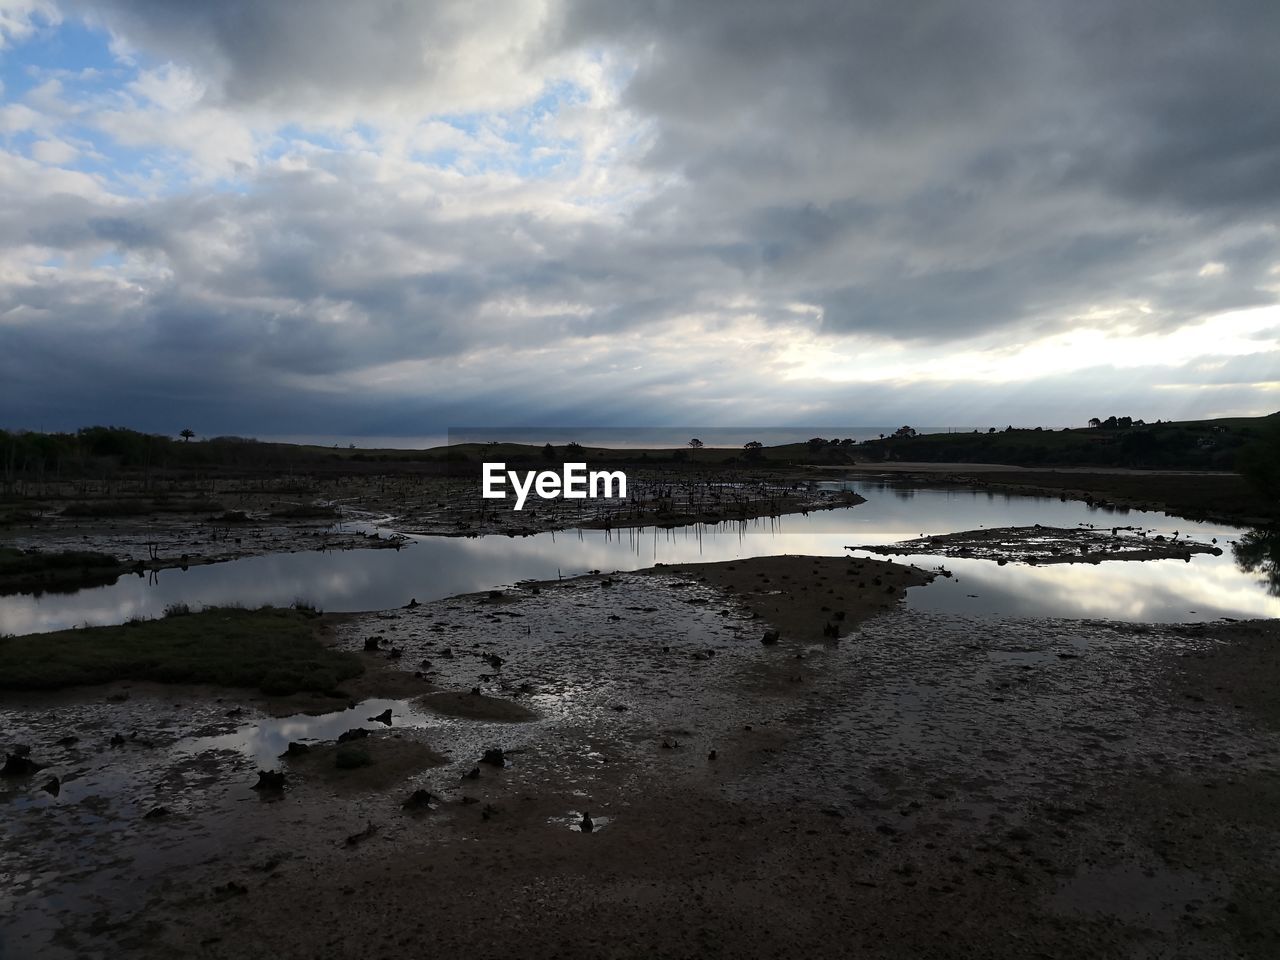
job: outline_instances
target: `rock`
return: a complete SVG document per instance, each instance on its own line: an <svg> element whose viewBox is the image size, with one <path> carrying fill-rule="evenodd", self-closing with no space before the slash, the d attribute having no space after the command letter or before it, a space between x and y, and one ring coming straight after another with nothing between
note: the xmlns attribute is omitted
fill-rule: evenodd
<svg viewBox="0 0 1280 960"><path fill-rule="evenodd" d="M411 598L411 600L405 605L405 609L414 609L419 606L419 602L415 598Z"/></svg>
<svg viewBox="0 0 1280 960"><path fill-rule="evenodd" d="M370 731L363 728L355 728L345 732L339 736L337 742L342 743L365 738L369 736Z"/></svg>
<svg viewBox="0 0 1280 960"><path fill-rule="evenodd" d="M304 755L310 752L310 745L294 741L290 741L284 753L280 756L287 757L295 757Z"/></svg>
<svg viewBox="0 0 1280 960"><path fill-rule="evenodd" d="M505 754L502 748L490 748L485 751L480 762L497 767L506 767L506 762Z"/></svg>
<svg viewBox="0 0 1280 960"><path fill-rule="evenodd" d="M463 774L460 779L465 779L476 780L480 778L480 768L477 766L467 773Z"/></svg>
<svg viewBox="0 0 1280 960"><path fill-rule="evenodd" d="M594 823L588 812L584 812L580 824L580 831L583 833L591 833L594 828Z"/></svg>
<svg viewBox="0 0 1280 960"><path fill-rule="evenodd" d="M761 639L762 644L767 645L776 645L780 639L780 632L777 630L766 630Z"/></svg>
<svg viewBox="0 0 1280 960"><path fill-rule="evenodd" d="M226 884L218 885L213 888L215 895L222 896L239 896L248 894L248 887L234 881L228 881Z"/></svg>
<svg viewBox="0 0 1280 960"><path fill-rule="evenodd" d="M839 638L839 632L837 624L830 622L823 625L823 636L826 638Z"/></svg>
<svg viewBox="0 0 1280 960"><path fill-rule="evenodd" d="M18 777L29 776L39 771L43 766L32 761L28 756L11 753L7 753L5 762L0 771L0 776L11 777Z"/></svg>
<svg viewBox="0 0 1280 960"><path fill-rule="evenodd" d="M712 749L708 755L708 761L716 761L718 754L716 749Z"/></svg>
<svg viewBox="0 0 1280 960"><path fill-rule="evenodd" d="M59 738L55 743L57 746L69 746L79 742L79 736L69 735Z"/></svg>
<svg viewBox="0 0 1280 960"><path fill-rule="evenodd" d="M481 811L482 819L487 822L500 812L498 808L492 804L485 804Z"/></svg>
<svg viewBox="0 0 1280 960"><path fill-rule="evenodd" d="M126 739L122 734L116 733L110 738L109 743L111 747L118 747L122 746L126 743Z"/></svg>
<svg viewBox="0 0 1280 960"><path fill-rule="evenodd" d="M164 818L168 816L170 812L165 806L157 806L148 811L142 819L149 820L155 820Z"/></svg>
<svg viewBox="0 0 1280 960"><path fill-rule="evenodd" d="M364 830L358 832L347 837L345 843L349 846L355 846L372 837L378 832L378 827L371 822L368 822Z"/></svg>
<svg viewBox="0 0 1280 960"><path fill-rule="evenodd" d="M392 712L391 708L387 708L381 713L373 717L367 718L372 722L379 722L384 724L390 726L392 722Z"/></svg>
<svg viewBox="0 0 1280 960"><path fill-rule="evenodd" d="M440 798L425 789L416 789L402 805L404 809L412 811L425 810L430 810L432 802L439 802Z"/></svg>
<svg viewBox="0 0 1280 960"><path fill-rule="evenodd" d="M45 792L53 796L58 796L60 792L61 782L57 776L54 776L40 788Z"/></svg>
<svg viewBox="0 0 1280 960"><path fill-rule="evenodd" d="M263 770L258 773L259 780L252 789L271 792L278 792L283 791L285 784L285 776L283 772L279 771L267 771Z"/></svg>
<svg viewBox="0 0 1280 960"><path fill-rule="evenodd" d="M493 600L503 599L503 591L497 589L488 591L488 599Z"/></svg>
<svg viewBox="0 0 1280 960"><path fill-rule="evenodd" d="M379 650L379 639L376 637L368 637L364 642L364 650L367 652L373 652Z"/></svg>

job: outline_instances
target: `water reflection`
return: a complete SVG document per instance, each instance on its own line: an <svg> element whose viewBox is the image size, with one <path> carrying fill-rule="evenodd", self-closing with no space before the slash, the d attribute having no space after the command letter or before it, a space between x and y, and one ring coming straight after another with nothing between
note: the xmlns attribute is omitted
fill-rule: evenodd
<svg viewBox="0 0 1280 960"><path fill-rule="evenodd" d="M1258 528L1243 534L1237 542L1232 545L1232 554L1240 569L1249 574L1261 574L1263 579L1258 582L1265 586L1269 594L1274 597L1280 597L1280 528Z"/></svg>
<svg viewBox="0 0 1280 960"><path fill-rule="evenodd" d="M409 549L281 554L160 573L153 582L132 575L111 586L60 596L0 598L0 633L20 634L159 615L167 604L287 604L301 597L330 612L383 609L534 579L552 580L593 570L628 570L663 563L725 560L773 554L847 555L846 544L878 544L985 527L1031 525L1112 527L1118 519L1168 535L1179 529L1183 538L1225 544L1240 537L1234 556L1198 556L1191 561L1127 562L1037 568L933 557L910 558L923 567L947 566L960 578L910 592L911 604L932 610L1178 622L1221 617L1280 617L1280 592L1275 590L1274 534L1248 533L1219 524L1198 524L1164 514L957 488L909 488L881 481L829 483L861 493L868 501L856 507L752 521L664 530L653 528L606 531L573 531L516 538L499 535L473 539L414 537Z"/></svg>

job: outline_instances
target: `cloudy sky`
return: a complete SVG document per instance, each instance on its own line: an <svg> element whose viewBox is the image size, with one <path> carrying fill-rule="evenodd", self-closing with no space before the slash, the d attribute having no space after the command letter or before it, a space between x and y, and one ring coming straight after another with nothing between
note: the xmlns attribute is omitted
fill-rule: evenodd
<svg viewBox="0 0 1280 960"><path fill-rule="evenodd" d="M1220 0L1001 2L809 0L437 0L427 3L332 0L0 0L0 426L55 429L102 421L164 432L410 437L481 424L1076 424L1115 412L1149 419L1268 413L1280 407L1280 2Z"/></svg>

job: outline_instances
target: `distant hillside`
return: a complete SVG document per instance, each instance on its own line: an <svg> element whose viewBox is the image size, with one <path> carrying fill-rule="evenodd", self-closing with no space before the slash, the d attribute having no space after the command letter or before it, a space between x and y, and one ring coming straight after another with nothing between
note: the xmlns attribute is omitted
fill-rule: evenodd
<svg viewBox="0 0 1280 960"><path fill-rule="evenodd" d="M1032 467L1067 466L1197 470L1233 470L1242 448L1265 438L1280 421L1280 412L1264 417L1152 423L1127 422L1127 418L1111 418L1094 427L1057 430L1014 428L982 433L913 435L903 430L903 435L868 441L857 446L858 460L977 463L993 463Z"/></svg>

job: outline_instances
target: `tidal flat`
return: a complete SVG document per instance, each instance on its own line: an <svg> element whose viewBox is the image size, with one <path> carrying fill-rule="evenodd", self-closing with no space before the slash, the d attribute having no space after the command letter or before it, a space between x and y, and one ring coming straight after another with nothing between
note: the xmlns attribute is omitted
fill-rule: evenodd
<svg viewBox="0 0 1280 960"><path fill-rule="evenodd" d="M406 535L399 550L315 552L305 577L273 588L301 595L331 580L323 614L299 612L325 651L361 668L329 689L278 691L123 674L103 685L0 692L0 719L12 768L0 782L4 893L0 956L413 957L440 950L487 956L1074 956L1086 942L1091 956L1272 956L1280 949L1276 735L1280 648L1272 583L1235 561L1240 530L1149 512L1101 509L1070 501L862 480L832 483L862 503L740 526L468 539ZM54 607L92 596L106 623L123 623L136 609L117 586L0 601L9 623L55 625ZM207 577L269 555L122 581L161 594L169 583L199 584L207 603L220 601ZM1172 544L1180 554L1127 560L1112 538ZM250 607L269 600L246 589L263 567L232 582ZM1092 547L1085 563L1048 562L1081 542ZM470 589L446 591L471 556Z"/></svg>

